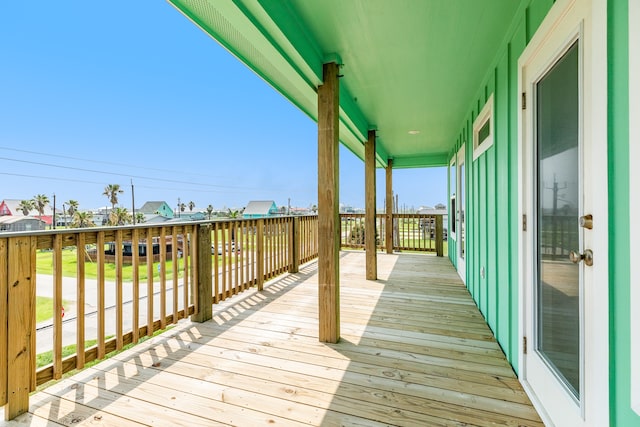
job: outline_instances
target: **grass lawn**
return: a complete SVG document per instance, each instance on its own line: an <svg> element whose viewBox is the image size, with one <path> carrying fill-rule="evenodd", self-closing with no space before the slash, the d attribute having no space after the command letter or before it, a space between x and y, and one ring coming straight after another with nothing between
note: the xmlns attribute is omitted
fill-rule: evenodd
<svg viewBox="0 0 640 427"><path fill-rule="evenodd" d="M53 318L53 298L46 297L40 296L36 296L36 324L41 322ZM63 307L69 303L67 301L63 301Z"/></svg>

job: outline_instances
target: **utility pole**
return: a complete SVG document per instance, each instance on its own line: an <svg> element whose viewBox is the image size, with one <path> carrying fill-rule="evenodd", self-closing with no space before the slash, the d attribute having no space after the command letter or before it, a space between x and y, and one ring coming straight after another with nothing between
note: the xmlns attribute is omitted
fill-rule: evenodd
<svg viewBox="0 0 640 427"><path fill-rule="evenodd" d="M53 216L52 225L53 229L56 229L56 196L54 192L53 195Z"/></svg>
<svg viewBox="0 0 640 427"><path fill-rule="evenodd" d="M131 187L132 205L132 215L133 225L137 224L136 223L135 203L134 190L134 185L132 179L131 180Z"/></svg>

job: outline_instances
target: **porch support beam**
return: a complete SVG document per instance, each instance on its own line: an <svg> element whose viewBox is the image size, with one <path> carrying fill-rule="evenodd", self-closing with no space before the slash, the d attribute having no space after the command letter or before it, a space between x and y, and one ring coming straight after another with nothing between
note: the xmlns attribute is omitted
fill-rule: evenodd
<svg viewBox="0 0 640 427"><path fill-rule="evenodd" d="M376 139L375 130L368 130L368 139L365 144L365 239L366 261L366 280L377 280L376 225L376 172L375 168L376 158Z"/></svg>
<svg viewBox="0 0 640 427"><path fill-rule="evenodd" d="M393 160L388 158L388 164L386 168L386 201L385 206L386 206L385 229L385 245L387 254L393 254L393 210L394 200L393 202L392 172Z"/></svg>
<svg viewBox="0 0 640 427"><path fill-rule="evenodd" d="M339 341L340 335L339 314L339 260L340 238L339 197L339 98L338 63L332 62L323 65L323 83L318 89L318 229L320 237L318 244L319 325L319 341L324 342L335 343Z"/></svg>

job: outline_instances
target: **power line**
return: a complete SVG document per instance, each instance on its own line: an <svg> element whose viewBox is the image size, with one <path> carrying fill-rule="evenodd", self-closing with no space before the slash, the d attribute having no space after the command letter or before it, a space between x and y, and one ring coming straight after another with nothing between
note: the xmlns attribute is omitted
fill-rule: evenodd
<svg viewBox="0 0 640 427"><path fill-rule="evenodd" d="M132 167L138 169L166 173L184 173L180 171L164 169L147 167L136 165L108 161L104 161L63 155L20 149L9 147L4 147L0 146L0 150L4 150L18 152L22 153L33 154L51 157L80 161L92 163L116 166ZM221 178L219 177L214 177L204 174L191 172L192 175L195 175L212 178Z"/></svg>
<svg viewBox="0 0 640 427"><path fill-rule="evenodd" d="M235 189L257 190L256 188L221 185L210 184L187 181L176 180L164 178L152 178L139 175L104 171L60 165L18 159L14 159L5 157L0 157L0 160L44 166L58 168L68 170L73 170L83 172L96 173L108 175L120 176L130 178L135 178L147 180L167 182L171 183L192 185L206 187L226 188Z"/></svg>

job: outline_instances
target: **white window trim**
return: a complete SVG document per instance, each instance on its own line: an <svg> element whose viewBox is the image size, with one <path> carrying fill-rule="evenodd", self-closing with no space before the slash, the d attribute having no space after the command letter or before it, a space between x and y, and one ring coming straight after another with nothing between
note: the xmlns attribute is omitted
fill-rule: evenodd
<svg viewBox="0 0 640 427"><path fill-rule="evenodd" d="M632 212L640 210L640 196L632 184L640 182L640 171L638 167L640 160L640 127L637 118L640 113L640 84L634 76L638 76L640 72L640 46L637 42L640 38L640 28L636 25L640 18L640 3L636 0L628 0L629 36L629 163L629 206L630 236L640 236L640 227ZM640 416L640 309L640 270L632 264L632 260L637 260L640 255L640 248L631 241L629 254L630 278L630 320L631 350L630 354L631 366L631 405L633 410Z"/></svg>
<svg viewBox="0 0 640 427"><path fill-rule="evenodd" d="M494 97L492 93L473 124L473 159L474 161L494 144L494 126L495 122L494 115ZM490 127L489 134L483 142L478 141L479 131L486 122L488 118L490 121Z"/></svg>
<svg viewBox="0 0 640 427"><path fill-rule="evenodd" d="M450 204L452 199L456 198L456 204L455 208L452 213L452 218L449 218L449 224L448 237L450 237L457 242L456 236L456 232L452 230L452 226L455 231L456 229L456 223L457 215L455 211L458 207L457 192L457 154L454 154L449 163L449 167L447 171L449 180L451 176L451 168L453 168L456 179L453 190L453 196L450 188L448 197ZM453 220L451 223L451 219Z"/></svg>

